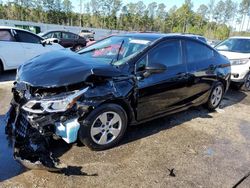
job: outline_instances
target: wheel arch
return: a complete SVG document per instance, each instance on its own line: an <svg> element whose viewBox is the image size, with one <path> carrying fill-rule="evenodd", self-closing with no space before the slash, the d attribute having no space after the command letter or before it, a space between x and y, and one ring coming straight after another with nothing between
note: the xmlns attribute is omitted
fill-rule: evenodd
<svg viewBox="0 0 250 188"><path fill-rule="evenodd" d="M229 86L229 85L228 81L222 78L218 78L218 81L222 83L224 88L224 92L226 92L228 90Z"/></svg>
<svg viewBox="0 0 250 188"><path fill-rule="evenodd" d="M133 110L129 103L123 99L111 99L113 100L108 100L102 103L101 105L104 104L111 104L109 103L115 104L120 106L125 110L128 120L128 125L131 122L135 119L135 115Z"/></svg>

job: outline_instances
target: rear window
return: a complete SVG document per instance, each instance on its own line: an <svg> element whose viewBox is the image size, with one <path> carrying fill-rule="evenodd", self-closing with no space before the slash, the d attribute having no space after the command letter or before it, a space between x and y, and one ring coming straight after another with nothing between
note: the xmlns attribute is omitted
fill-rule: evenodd
<svg viewBox="0 0 250 188"><path fill-rule="evenodd" d="M0 41L14 41L14 39L11 34L9 30L0 30Z"/></svg>
<svg viewBox="0 0 250 188"><path fill-rule="evenodd" d="M19 42L30 43L34 43L38 44L42 42L41 41L40 37L36 36L33 34L23 31L16 30L18 39Z"/></svg>
<svg viewBox="0 0 250 188"><path fill-rule="evenodd" d="M187 57L188 63L191 63L203 61L210 59L214 56L214 51L208 47L204 44L198 43L199 42L190 41L186 41Z"/></svg>
<svg viewBox="0 0 250 188"><path fill-rule="evenodd" d="M64 32L62 34L62 38L65 39L76 39L77 37L78 36L72 33L68 33Z"/></svg>

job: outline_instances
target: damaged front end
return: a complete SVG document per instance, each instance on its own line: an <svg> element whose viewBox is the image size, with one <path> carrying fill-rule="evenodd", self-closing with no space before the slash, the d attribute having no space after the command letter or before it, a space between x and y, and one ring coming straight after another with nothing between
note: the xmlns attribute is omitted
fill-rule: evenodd
<svg viewBox="0 0 250 188"><path fill-rule="evenodd" d="M88 113L99 105L106 101L121 97L129 96L132 91L133 86L133 82L130 78L122 79L116 82L112 78L99 80L95 80L95 84L86 82L72 85L55 88L36 88L23 82L16 82L12 90L13 94L13 98L9 112L7 114L7 120L6 133L13 136L15 140L14 151L14 157L25 166L30 169L38 168L53 171L60 170L60 165L58 160L52 154L50 147L50 142L54 139L62 139L68 143L74 143L78 138L78 131L81 125L87 122L84 121Z"/></svg>
<svg viewBox="0 0 250 188"><path fill-rule="evenodd" d="M13 90L13 98L9 112L7 114L7 120L6 133L15 137L14 153L14 157L19 160L19 161L30 169L33 163L36 166L43 166L51 170L57 170L57 160L52 155L49 147L51 139L61 138L68 143L74 143L77 139L77 133L80 126L78 120L80 116L82 117L87 109L84 105L77 105L77 101L88 89L88 87L75 91L67 92L63 92L60 94L42 94L38 92L32 93L27 84L21 83L15 83Z"/></svg>
<svg viewBox="0 0 250 188"><path fill-rule="evenodd" d="M30 168L42 167L50 170L58 170L58 160L54 158L51 152L50 144L51 140L61 138L68 143L74 143L78 138L78 131L85 122L86 116L99 105L107 101L121 98L130 101L129 97L133 96L134 86L134 77L122 72L114 66L104 63L96 63L93 61L83 61L81 56L72 52L64 51L56 51L36 57L25 63L18 69L16 81L12 90L13 98L9 112L7 114L7 120L6 133L13 136L15 143L14 157L27 167Z"/></svg>

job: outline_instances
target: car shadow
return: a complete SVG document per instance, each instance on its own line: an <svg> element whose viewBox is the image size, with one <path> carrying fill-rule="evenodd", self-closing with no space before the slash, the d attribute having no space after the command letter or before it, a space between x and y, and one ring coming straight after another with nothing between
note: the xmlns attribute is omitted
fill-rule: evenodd
<svg viewBox="0 0 250 188"><path fill-rule="evenodd" d="M225 108L241 102L245 104L250 100L250 96L249 98L247 92L241 91L242 90L229 89L225 96L224 97L224 98L220 106L220 108ZM249 104L250 106L250 103Z"/></svg>
<svg viewBox="0 0 250 188"><path fill-rule="evenodd" d="M13 81L15 80L16 74L16 70L8 70L10 71L5 71L1 74L0 75L0 82Z"/></svg>

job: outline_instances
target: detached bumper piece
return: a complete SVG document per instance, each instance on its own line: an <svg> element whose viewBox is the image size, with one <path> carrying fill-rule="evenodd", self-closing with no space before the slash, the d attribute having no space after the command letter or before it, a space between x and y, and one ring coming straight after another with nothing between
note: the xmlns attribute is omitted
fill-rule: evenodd
<svg viewBox="0 0 250 188"><path fill-rule="evenodd" d="M58 167L59 163L59 160L53 157L51 152L49 149L49 142L51 138L49 136L45 136L40 133L38 129L32 127L29 122L26 118L27 117L23 111L17 106L12 105L9 111L6 116L7 116L6 134L13 136L14 142L14 158L27 168L30 169L45 169L49 171L58 171L62 170Z"/></svg>

